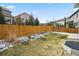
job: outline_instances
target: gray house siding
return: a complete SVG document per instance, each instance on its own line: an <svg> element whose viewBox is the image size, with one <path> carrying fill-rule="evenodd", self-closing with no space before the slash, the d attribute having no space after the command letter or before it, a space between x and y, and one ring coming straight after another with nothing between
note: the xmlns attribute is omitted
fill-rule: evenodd
<svg viewBox="0 0 79 59"><path fill-rule="evenodd" d="M73 24L74 22L75 27L79 26L79 10L78 10L70 16L67 22L69 22L73 21Z"/></svg>

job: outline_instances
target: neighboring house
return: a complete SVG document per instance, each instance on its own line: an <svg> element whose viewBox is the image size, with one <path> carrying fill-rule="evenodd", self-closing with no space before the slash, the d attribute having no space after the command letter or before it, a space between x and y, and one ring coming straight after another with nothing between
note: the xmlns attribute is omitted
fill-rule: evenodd
<svg viewBox="0 0 79 59"><path fill-rule="evenodd" d="M73 14L66 18L66 27L68 28L79 27L79 10L77 10L77 11L73 13ZM64 19L62 19L60 20L55 21L60 24L64 24Z"/></svg>
<svg viewBox="0 0 79 59"><path fill-rule="evenodd" d="M79 10L78 10L71 15L69 17L67 21L67 25L70 27L69 25L75 26L75 27L79 26Z"/></svg>
<svg viewBox="0 0 79 59"><path fill-rule="evenodd" d="M65 21L63 17L62 19L54 21L53 20L54 26L60 27L63 27L64 25L64 23Z"/></svg>
<svg viewBox="0 0 79 59"><path fill-rule="evenodd" d="M73 13L73 14L66 18L66 26L67 28L71 28L76 27L74 28L79 27L79 10L78 10ZM59 24L64 24L64 19L59 19L61 20L54 21Z"/></svg>
<svg viewBox="0 0 79 59"><path fill-rule="evenodd" d="M63 18L59 20L53 21L55 27L56 26L64 27L65 23L65 18L66 20L66 27L68 27L67 23L69 18L68 17L64 18Z"/></svg>
<svg viewBox="0 0 79 59"><path fill-rule="evenodd" d="M55 21L55 22L59 24L64 25L64 19L62 19Z"/></svg>
<svg viewBox="0 0 79 59"><path fill-rule="evenodd" d="M23 23L27 22L25 21L30 19L29 18L30 15L24 12L25 13L18 14L20 15L15 16L15 19L20 18L22 20L22 24Z"/></svg>
<svg viewBox="0 0 79 59"><path fill-rule="evenodd" d="M2 8L2 12L4 16L6 23L7 24L13 24L14 22L14 18L11 14L11 11L6 8L2 7L0 8Z"/></svg>

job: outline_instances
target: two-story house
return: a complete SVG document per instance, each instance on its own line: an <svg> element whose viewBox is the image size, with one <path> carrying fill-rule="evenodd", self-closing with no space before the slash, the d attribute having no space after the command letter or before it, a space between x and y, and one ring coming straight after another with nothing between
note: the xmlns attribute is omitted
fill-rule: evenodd
<svg viewBox="0 0 79 59"><path fill-rule="evenodd" d="M22 23L25 24L26 20L29 20L29 16L32 16L28 14L24 12L25 13L18 14L20 15L15 16L15 22L17 18L20 18Z"/></svg>
<svg viewBox="0 0 79 59"><path fill-rule="evenodd" d="M79 27L79 10L77 10L77 11L73 13L73 14L69 16L69 19L67 21L68 25L72 25L76 27Z"/></svg>
<svg viewBox="0 0 79 59"><path fill-rule="evenodd" d="M13 24L15 20L14 21L14 17L11 15L11 11L9 9L2 7L1 6L2 12L3 14L7 25L8 24Z"/></svg>
<svg viewBox="0 0 79 59"><path fill-rule="evenodd" d="M53 26L62 27L64 26L64 21L65 20L62 19L54 21L55 23L55 25Z"/></svg>
<svg viewBox="0 0 79 59"><path fill-rule="evenodd" d="M57 20L56 23L63 25L64 25L64 19L59 19L61 20Z"/></svg>

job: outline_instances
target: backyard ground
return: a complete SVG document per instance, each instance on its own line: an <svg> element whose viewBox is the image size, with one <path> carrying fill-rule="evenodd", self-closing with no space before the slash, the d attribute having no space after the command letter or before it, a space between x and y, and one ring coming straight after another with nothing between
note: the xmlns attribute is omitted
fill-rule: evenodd
<svg viewBox="0 0 79 59"><path fill-rule="evenodd" d="M62 46L63 45L63 41L67 38L67 35L61 35L53 33L51 33L45 36L47 40L33 40L28 43L30 44L25 44L19 43L17 44L13 47L6 50L2 52L0 52L1 57L2 55L5 56L60 56L66 54L66 53Z"/></svg>

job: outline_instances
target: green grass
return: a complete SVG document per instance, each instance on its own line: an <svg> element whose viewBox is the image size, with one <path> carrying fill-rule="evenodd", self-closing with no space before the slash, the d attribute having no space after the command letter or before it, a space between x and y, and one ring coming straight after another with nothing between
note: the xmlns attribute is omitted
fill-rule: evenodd
<svg viewBox="0 0 79 59"><path fill-rule="evenodd" d="M65 38L67 38L67 35L64 35L52 34L52 33L45 36L47 40L33 40L28 43L30 44L24 44L18 43L12 48L10 48L2 52L0 52L0 55L3 56L52 56L50 55L56 56L57 55L58 56L63 55L64 51L62 47L62 44Z"/></svg>

